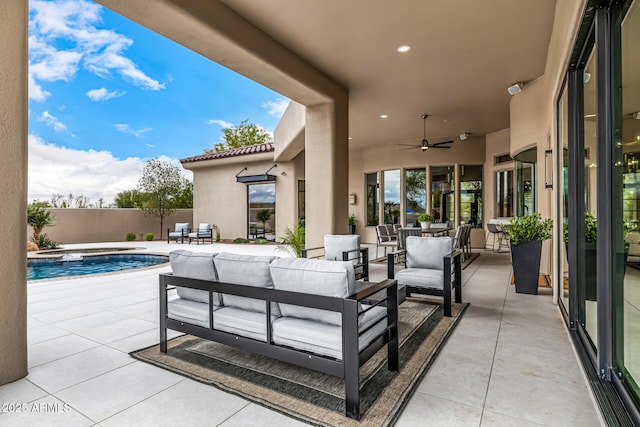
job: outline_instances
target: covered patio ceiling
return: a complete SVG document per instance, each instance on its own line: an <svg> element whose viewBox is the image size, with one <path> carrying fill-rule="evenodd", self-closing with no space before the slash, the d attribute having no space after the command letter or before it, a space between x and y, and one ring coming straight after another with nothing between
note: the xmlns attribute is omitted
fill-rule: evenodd
<svg viewBox="0 0 640 427"><path fill-rule="evenodd" d="M349 91L350 146L353 151L376 145L403 142L419 143L423 136L421 114L428 113L427 137L432 141L444 138L454 138L463 132L482 135L509 127L509 97L506 88L513 83L530 81L543 74L553 24L556 0L401 0L319 0L311 1L289 0L138 0L134 2L115 0L95 0L221 64L305 105L324 102L345 88ZM398 53L396 49L402 45L412 46L408 53Z"/></svg>
<svg viewBox="0 0 640 427"><path fill-rule="evenodd" d="M519 81L529 81L543 74L554 17L556 0L466 0L444 1L410 0L395 1L381 0L325 0L319 1L279 0L260 1L248 0L221 0L226 4L284 45L348 88L350 99L350 132L352 149L360 149L373 145L403 141L420 142L423 131L420 115L428 112L427 135L429 139L457 137L462 132L482 135L509 127L508 86ZM399 54L396 49L403 44L411 46L409 53ZM379 117L383 114L388 114L387 120Z"/></svg>

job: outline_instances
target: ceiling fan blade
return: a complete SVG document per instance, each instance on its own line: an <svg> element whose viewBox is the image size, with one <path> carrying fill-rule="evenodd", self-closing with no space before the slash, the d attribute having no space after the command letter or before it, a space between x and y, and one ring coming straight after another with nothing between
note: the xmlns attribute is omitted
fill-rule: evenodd
<svg viewBox="0 0 640 427"><path fill-rule="evenodd" d="M416 148L420 148L420 146L414 146L412 147L404 148L400 148L399 151L406 150L411 150Z"/></svg>
<svg viewBox="0 0 640 427"><path fill-rule="evenodd" d="M429 148L444 149L448 149L452 147L449 146L442 146L434 145L430 145Z"/></svg>
<svg viewBox="0 0 640 427"><path fill-rule="evenodd" d="M444 141L431 144L429 145L432 146L437 146L445 144L449 144L455 142L452 140L448 140L450 141Z"/></svg>
<svg viewBox="0 0 640 427"><path fill-rule="evenodd" d="M396 145L412 147L421 147L421 145L413 144L406 144L398 143L400 144L396 144Z"/></svg>

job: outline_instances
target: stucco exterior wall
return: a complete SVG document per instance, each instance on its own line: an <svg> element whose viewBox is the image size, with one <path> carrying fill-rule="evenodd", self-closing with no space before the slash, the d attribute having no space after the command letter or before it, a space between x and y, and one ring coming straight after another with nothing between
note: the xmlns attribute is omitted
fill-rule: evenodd
<svg viewBox="0 0 640 427"><path fill-rule="evenodd" d="M185 164L184 166L194 171L194 199L193 224L202 222L210 223L218 225L222 239L231 239L247 236L247 184L238 183L235 176L242 168L248 167L241 175L256 175L263 174L276 163L271 159L260 156L261 160L255 160L254 155L225 160L225 162L209 161L200 166L196 164ZM276 238L280 237L286 227L291 227L297 223L297 179L304 179L304 154L300 154L291 162L277 162L277 167L271 170L270 174L276 175L276 214L275 218Z"/></svg>
<svg viewBox="0 0 640 427"><path fill-rule="evenodd" d="M17 380L27 375L27 299L26 276L26 242L24 238L26 228L27 182L28 97L27 92L27 36L28 2L24 0L3 0L0 4L0 15L2 22L0 26L0 122L0 143L3 151L0 157L0 181L2 185L2 203L0 203L0 224L2 224L4 249L0 258L0 342L0 385Z"/></svg>
<svg viewBox="0 0 640 427"><path fill-rule="evenodd" d="M189 209L179 209L164 219L161 238L160 233L160 218L151 215L147 215L139 209L59 209L51 208L50 210L55 217L55 224L51 227L47 227L43 230L52 240L62 244L97 242L111 242L124 241L127 233L132 232L136 234L138 240L145 234L150 232L154 234L156 240L166 239L168 227L173 230L176 222L189 222L193 229L193 211ZM32 236L33 231L31 227L27 227L28 238Z"/></svg>

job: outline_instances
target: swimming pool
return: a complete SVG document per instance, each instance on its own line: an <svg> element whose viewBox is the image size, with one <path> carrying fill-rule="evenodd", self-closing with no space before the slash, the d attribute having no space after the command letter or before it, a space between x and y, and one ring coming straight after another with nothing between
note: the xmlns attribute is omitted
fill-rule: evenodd
<svg viewBox="0 0 640 427"><path fill-rule="evenodd" d="M27 280L34 280L83 275L104 273L139 268L157 265L169 262L169 257L161 255L131 254L116 254L92 256L72 255L57 259L32 259L28 260L27 274Z"/></svg>

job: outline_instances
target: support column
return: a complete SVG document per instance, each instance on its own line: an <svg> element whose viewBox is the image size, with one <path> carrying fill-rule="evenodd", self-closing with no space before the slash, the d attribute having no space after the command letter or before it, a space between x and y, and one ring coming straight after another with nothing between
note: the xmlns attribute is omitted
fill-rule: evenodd
<svg viewBox="0 0 640 427"><path fill-rule="evenodd" d="M348 99L345 94L344 99L339 99L334 102L315 105L306 107L305 144L306 211L306 247L317 247L323 245L323 236L327 234L346 234L348 230L348 175L349 161L348 138Z"/></svg>
<svg viewBox="0 0 640 427"><path fill-rule="evenodd" d="M5 248L0 259L0 328L0 385L15 381L27 375L27 303L26 280L26 230L28 121L27 40L28 0L1 0L0 5L0 59L0 94L0 142L2 146L2 154L0 158L0 182L2 182L3 198L0 208L0 222L3 228L3 244Z"/></svg>

